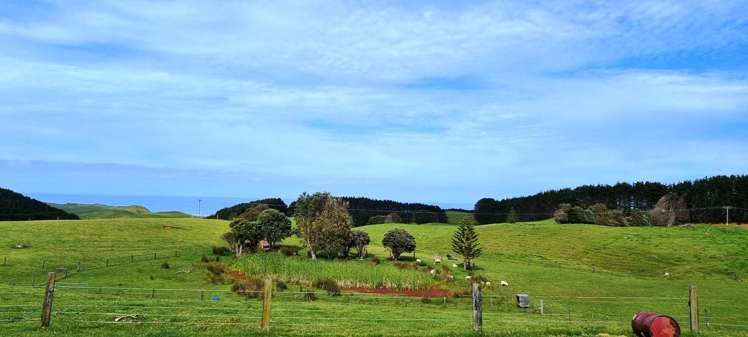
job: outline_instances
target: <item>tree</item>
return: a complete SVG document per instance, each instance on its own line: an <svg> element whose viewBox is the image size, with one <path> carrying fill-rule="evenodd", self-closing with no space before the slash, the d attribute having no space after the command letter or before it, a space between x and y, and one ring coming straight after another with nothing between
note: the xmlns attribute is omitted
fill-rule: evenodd
<svg viewBox="0 0 748 337"><path fill-rule="evenodd" d="M608 216L609 211L606 205L602 203L596 203L590 207L594 219L594 223L600 225L609 225Z"/></svg>
<svg viewBox="0 0 748 337"><path fill-rule="evenodd" d="M266 209L257 216L256 225L261 236L272 246L290 236L291 232L291 220L278 210L272 209Z"/></svg>
<svg viewBox="0 0 748 337"><path fill-rule="evenodd" d="M458 227L452 239L452 250L457 254L462 256L464 261L463 265L465 270L472 268L472 261L481 255L482 251L477 233L474 231L474 227L471 223L463 222Z"/></svg>
<svg viewBox="0 0 748 337"><path fill-rule="evenodd" d="M386 233L382 241L383 246L390 250L391 256L395 260L399 259L400 255L405 252L413 252L416 248L416 240L410 233L403 229L395 228Z"/></svg>
<svg viewBox="0 0 748 337"><path fill-rule="evenodd" d="M263 235L260 231L259 227L255 221L250 221L240 218L230 223L231 231L223 235L224 240L226 240L233 249L237 257L240 256L248 249L253 251L257 246L259 242L263 239Z"/></svg>
<svg viewBox="0 0 748 337"><path fill-rule="evenodd" d="M506 221L508 223L515 223L519 221L519 218L517 213L515 209L511 207L510 211L507 216Z"/></svg>
<svg viewBox="0 0 748 337"><path fill-rule="evenodd" d="M316 259L318 253L325 252L329 258L342 254L347 249L351 234L351 222L346 203L340 199L332 197L329 193L320 193L310 194L304 193L294 202L294 208L297 224L300 230L305 244L308 249L312 259Z"/></svg>
<svg viewBox="0 0 748 337"><path fill-rule="evenodd" d="M355 247L357 255L359 258L363 259L366 254L366 247L370 242L370 238L367 232L355 230L351 232L351 238L350 247Z"/></svg>
<svg viewBox="0 0 748 337"><path fill-rule="evenodd" d="M254 204L248 208L242 213L237 217L240 218L250 221L256 221L259 215L264 211L270 208L267 204Z"/></svg>

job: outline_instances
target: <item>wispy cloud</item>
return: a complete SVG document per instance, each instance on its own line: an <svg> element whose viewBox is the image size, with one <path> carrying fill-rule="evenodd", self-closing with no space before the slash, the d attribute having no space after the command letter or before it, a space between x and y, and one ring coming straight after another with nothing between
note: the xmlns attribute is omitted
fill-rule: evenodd
<svg viewBox="0 0 748 337"><path fill-rule="evenodd" d="M581 2L541 3L481 1L468 4L363 2L168 2L136 1L114 2L43 1L38 3L16 2L0 15L0 128L0 159L83 165L109 164L165 170L193 170L213 177L185 189L164 183L157 193L139 184L113 184L109 188L132 194L206 193L237 196L247 189L292 194L308 188L395 198L470 202L482 195L511 195L570 184L632 179L679 179L745 168L748 156L735 150L748 144L744 129L734 127L748 124L748 77L741 66L725 67L698 60L741 57L734 50L748 50L748 5L743 2L640 1L623 4ZM85 176L58 171L45 191L6 165L3 183L38 192L60 192L86 183ZM152 170L132 169L132 176L159 186ZM730 153L728 163L711 163L715 153ZM687 65L666 62L673 54L689 61ZM189 174L179 171L177 180L187 183Z"/></svg>

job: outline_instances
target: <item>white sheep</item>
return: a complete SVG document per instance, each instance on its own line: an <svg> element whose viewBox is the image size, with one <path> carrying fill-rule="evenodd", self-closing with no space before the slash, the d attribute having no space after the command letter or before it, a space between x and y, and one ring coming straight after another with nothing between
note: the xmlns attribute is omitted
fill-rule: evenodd
<svg viewBox="0 0 748 337"><path fill-rule="evenodd" d="M467 280L470 280L471 278L471 276L465 276L466 281Z"/></svg>
<svg viewBox="0 0 748 337"><path fill-rule="evenodd" d="M436 275L436 270L435 269L431 269L430 272L431 275Z"/></svg>
<svg viewBox="0 0 748 337"><path fill-rule="evenodd" d="M422 262L421 259L416 259L417 264L418 263L421 263Z"/></svg>
<svg viewBox="0 0 748 337"><path fill-rule="evenodd" d="M457 268L459 266L456 264L452 264L453 269L454 268Z"/></svg>
<svg viewBox="0 0 748 337"><path fill-rule="evenodd" d="M490 287L491 286L491 282L490 281L486 281L485 284L485 285Z"/></svg>
<svg viewBox="0 0 748 337"><path fill-rule="evenodd" d="M508 287L509 285L510 284L506 281L503 281L503 279L500 283L501 286L504 287Z"/></svg>

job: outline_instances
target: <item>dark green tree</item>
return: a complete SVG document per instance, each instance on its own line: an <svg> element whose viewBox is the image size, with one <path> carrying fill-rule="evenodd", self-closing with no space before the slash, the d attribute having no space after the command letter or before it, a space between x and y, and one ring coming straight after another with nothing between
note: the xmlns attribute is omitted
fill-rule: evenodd
<svg viewBox="0 0 748 337"><path fill-rule="evenodd" d="M416 240L410 233L403 229L395 228L386 233L382 241L383 246L389 249L393 259L399 259L400 255L405 252L413 252L416 248Z"/></svg>
<svg viewBox="0 0 748 337"><path fill-rule="evenodd" d="M355 230L351 232L351 240L350 247L355 247L356 249L357 256L362 259L366 254L366 248L370 242L370 238L367 232Z"/></svg>
<svg viewBox="0 0 748 337"><path fill-rule="evenodd" d="M508 223L515 223L519 221L519 217L515 209L513 208L511 208L507 216L506 221Z"/></svg>
<svg viewBox="0 0 748 337"><path fill-rule="evenodd" d="M481 255L482 251L479 242L479 238L472 224L467 222L464 222L459 225L452 239L452 250L463 257L463 265L465 270L471 269L473 266L473 260Z"/></svg>
<svg viewBox="0 0 748 337"><path fill-rule="evenodd" d="M279 211L271 208L263 211L257 216L256 225L261 236L272 246L291 235L291 220Z"/></svg>

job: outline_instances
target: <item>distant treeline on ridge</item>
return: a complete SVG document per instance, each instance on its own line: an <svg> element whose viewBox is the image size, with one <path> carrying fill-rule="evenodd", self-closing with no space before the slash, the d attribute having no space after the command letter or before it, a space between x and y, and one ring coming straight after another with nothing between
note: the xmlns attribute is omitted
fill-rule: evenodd
<svg viewBox="0 0 748 337"><path fill-rule="evenodd" d="M275 209L283 213L288 213L288 207L284 201L280 198L268 198L264 199L261 199L245 203L241 203L236 205L220 209L215 213L207 217L208 218L228 220L231 220L243 213L253 206L259 204L265 204L270 208Z"/></svg>
<svg viewBox="0 0 748 337"><path fill-rule="evenodd" d="M0 188L0 221L25 220L43 220L66 219L79 219L78 216L53 207L43 202L36 200L15 192L11 190Z"/></svg>
<svg viewBox="0 0 748 337"><path fill-rule="evenodd" d="M608 208L622 210L625 214L635 210L647 210L653 208L659 199L669 193L674 193L685 200L689 211L689 223L719 223L725 221L725 212L722 206L731 206L735 208L730 211L730 217L734 222L748 222L748 175L732 175L730 176L717 176L667 185L655 182L618 183L614 185L586 185L574 188L547 191L529 196L497 200L490 198L481 198L474 206L474 216L476 221L482 224L505 222L510 212L521 221L532 221L550 218L560 204L570 204L575 206L588 207L598 203L605 204Z"/></svg>

